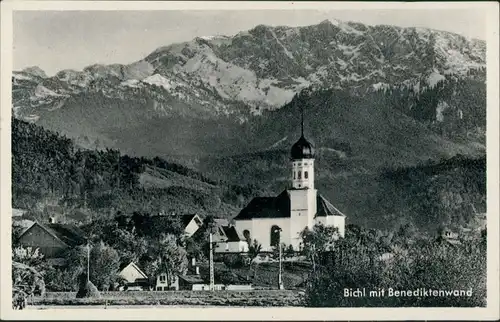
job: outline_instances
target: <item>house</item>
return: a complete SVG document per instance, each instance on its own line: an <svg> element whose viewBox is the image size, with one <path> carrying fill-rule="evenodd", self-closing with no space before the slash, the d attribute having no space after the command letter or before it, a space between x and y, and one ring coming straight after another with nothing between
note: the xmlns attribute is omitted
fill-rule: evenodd
<svg viewBox="0 0 500 322"><path fill-rule="evenodd" d="M228 226L230 223L228 219L224 218L214 218L213 220L215 225L218 226Z"/></svg>
<svg viewBox="0 0 500 322"><path fill-rule="evenodd" d="M445 228L441 233L438 239L439 241L443 241L450 245L455 246L460 245L463 243L459 240L459 236L458 233L456 233L447 228Z"/></svg>
<svg viewBox="0 0 500 322"><path fill-rule="evenodd" d="M193 290L204 284L204 281L201 276L199 267L196 263L196 260L193 256L190 260L187 272L183 275L178 275L179 287L180 290Z"/></svg>
<svg viewBox="0 0 500 322"><path fill-rule="evenodd" d="M141 290L148 289L148 285L149 283L147 275L133 262L120 266L120 271L118 275L125 280L126 284L124 290Z"/></svg>
<svg viewBox="0 0 500 322"><path fill-rule="evenodd" d="M441 236L446 239L457 239L458 237L458 233L456 233L449 229L443 229Z"/></svg>
<svg viewBox="0 0 500 322"><path fill-rule="evenodd" d="M241 231L246 239L257 240L261 243L263 251L271 251L280 243L291 245L296 250L300 250L302 241L299 234L306 228L312 229L316 223L337 228L340 237L344 237L346 216L315 189L314 172L315 153L313 145L304 137L303 122L302 123L302 134L298 141L291 147L291 156L290 171L291 185L275 197L255 197L234 219L236 228Z"/></svg>
<svg viewBox="0 0 500 322"><path fill-rule="evenodd" d="M196 264L196 259L191 257L186 274L179 274L172 277L169 285L167 277L167 273L160 273L157 277L155 288L156 291L163 291L185 289L191 289L187 284L192 284L200 277L200 273L199 268Z"/></svg>
<svg viewBox="0 0 500 322"><path fill-rule="evenodd" d="M27 211L23 209L12 208L12 219L15 220L19 220L23 218L23 216Z"/></svg>
<svg viewBox="0 0 500 322"><path fill-rule="evenodd" d="M200 275L180 275L178 276L179 282L179 290L200 290L204 289L205 282Z"/></svg>
<svg viewBox="0 0 500 322"><path fill-rule="evenodd" d="M42 224L38 222L34 222L30 227L20 234L17 242L24 247L38 248L41 253L47 258L58 258L67 250L86 243L86 239L83 232L77 226L72 225L52 223L48 224Z"/></svg>
<svg viewBox="0 0 500 322"><path fill-rule="evenodd" d="M183 227L184 231L187 237L191 237L203 224L203 222L200 217L196 214L191 214L187 215L182 215L181 220Z"/></svg>
<svg viewBox="0 0 500 322"><path fill-rule="evenodd" d="M237 230L235 226L231 225L221 226L217 227L216 233L214 235L213 240L216 244L215 243L214 253L237 253L248 252L249 246L244 236Z"/></svg>
<svg viewBox="0 0 500 322"><path fill-rule="evenodd" d="M156 291L174 291L179 290L179 280L178 276L175 275L171 277L170 281L168 281L167 274L168 273L159 273L156 279L155 288Z"/></svg>

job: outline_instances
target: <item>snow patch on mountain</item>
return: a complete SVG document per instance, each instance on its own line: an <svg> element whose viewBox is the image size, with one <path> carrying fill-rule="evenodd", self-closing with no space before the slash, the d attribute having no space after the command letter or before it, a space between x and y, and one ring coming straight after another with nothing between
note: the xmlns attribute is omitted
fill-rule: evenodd
<svg viewBox="0 0 500 322"><path fill-rule="evenodd" d="M131 80L127 80L121 83L122 86L132 87L134 88L138 88L140 87L140 83L139 80L135 79L129 79Z"/></svg>
<svg viewBox="0 0 500 322"><path fill-rule="evenodd" d="M162 87L168 91L169 91L176 88L177 84L169 79L166 78L161 75L157 74L148 77L144 79L143 80L142 82L152 85Z"/></svg>
<svg viewBox="0 0 500 322"><path fill-rule="evenodd" d="M445 76L441 75L438 71L434 70L433 70L431 74L427 77L427 83L431 89L432 88L435 87L436 84L441 81L446 79Z"/></svg>
<svg viewBox="0 0 500 322"><path fill-rule="evenodd" d="M291 59L294 59L294 57L292 53L288 51L288 50L284 45L278 38L275 33L273 29L270 29L271 33L271 34L283 50L286 55Z"/></svg>
<svg viewBox="0 0 500 322"><path fill-rule="evenodd" d="M13 78L17 80L33 80L32 77L30 77L26 75L19 73L13 73Z"/></svg>
<svg viewBox="0 0 500 322"><path fill-rule="evenodd" d="M38 98L44 98L52 96L53 97L58 97L65 96L55 92L40 84L35 88L34 95L36 96L32 99L35 100Z"/></svg>
<svg viewBox="0 0 500 322"><path fill-rule="evenodd" d="M347 33L359 35L363 35L364 34L363 32L356 29L349 25L350 24L344 23L342 23L339 25L342 30Z"/></svg>

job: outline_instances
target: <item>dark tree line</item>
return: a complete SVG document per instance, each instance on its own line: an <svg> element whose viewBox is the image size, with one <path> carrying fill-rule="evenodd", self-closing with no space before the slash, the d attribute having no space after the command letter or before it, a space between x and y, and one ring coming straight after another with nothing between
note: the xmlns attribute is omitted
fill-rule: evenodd
<svg viewBox="0 0 500 322"><path fill-rule="evenodd" d="M214 213L221 205L221 199L230 204L239 204L238 196L243 195L247 198L251 193L248 188L213 180L190 168L158 157L152 159L122 155L119 151L110 149L100 150L84 150L76 148L70 139L27 122L12 119L12 172L13 206L25 209L35 209L40 202L45 199L58 200L59 204L67 209L86 208L96 212L112 213L118 210L135 211L162 211L181 213L187 212ZM144 187L138 180L148 167L170 171L200 183L199 187L195 185L188 186L174 185L167 187ZM200 188L203 183L213 187L211 192Z"/></svg>

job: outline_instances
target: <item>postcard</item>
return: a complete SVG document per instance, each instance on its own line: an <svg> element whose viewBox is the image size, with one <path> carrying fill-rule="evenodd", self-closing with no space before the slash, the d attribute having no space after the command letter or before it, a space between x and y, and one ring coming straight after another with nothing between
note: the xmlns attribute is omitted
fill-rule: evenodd
<svg viewBox="0 0 500 322"><path fill-rule="evenodd" d="M499 299L499 244L498 3L494 2L343 2L7 1L2 2L1 204L2 208L2 318L45 320L71 319L108 320L251 320L498 319Z"/></svg>

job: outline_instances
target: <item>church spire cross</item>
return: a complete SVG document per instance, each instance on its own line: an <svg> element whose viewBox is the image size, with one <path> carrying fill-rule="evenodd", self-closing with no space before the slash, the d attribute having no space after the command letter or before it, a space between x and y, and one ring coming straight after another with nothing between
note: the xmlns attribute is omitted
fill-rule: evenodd
<svg viewBox="0 0 500 322"><path fill-rule="evenodd" d="M303 105L300 105L301 113L301 136L304 136L304 112Z"/></svg>

